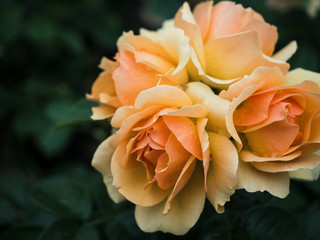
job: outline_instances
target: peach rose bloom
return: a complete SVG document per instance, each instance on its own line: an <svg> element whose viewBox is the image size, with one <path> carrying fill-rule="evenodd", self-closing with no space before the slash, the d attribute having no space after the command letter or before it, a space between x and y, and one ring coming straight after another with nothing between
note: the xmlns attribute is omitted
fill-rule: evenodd
<svg viewBox="0 0 320 240"><path fill-rule="evenodd" d="M250 192L265 190L276 196L283 198L289 193L289 176L311 180L318 177L319 171L320 156L315 153L320 147L320 74L300 69L289 72L285 78L279 68L260 67L254 71L252 75L246 77L240 82L235 83L226 91L221 91L220 96L231 101L226 117L227 129L238 145L240 159L238 173L239 183L238 188L244 188Z"/></svg>
<svg viewBox="0 0 320 240"><path fill-rule="evenodd" d="M286 62L293 54L296 50L296 43L293 42L273 56L275 45L278 39L278 35L276 27L272 26L265 22L262 16L254 11L250 8L245 9L239 4L235 4L234 2L224 1L212 6L212 0L198 4L192 13L187 2L178 11L174 19L175 26L183 30L190 39L190 44L193 49L191 56L192 61L188 65L188 69L194 80L201 80L213 87L222 89L226 89L231 84L242 79L246 75L250 75L257 67L262 66L274 67L278 66L284 74L288 72L289 66Z"/></svg>
<svg viewBox="0 0 320 240"><path fill-rule="evenodd" d="M236 174L238 159L237 150L227 137L205 130L207 119L207 110L202 104L193 104L189 96L179 88L166 85L161 85L142 91L136 98L133 106L125 106L118 108L111 121L112 126L119 129L116 133L103 142L98 148L94 156L92 164L96 169L102 173L110 196L116 203L126 199L136 204L135 217L139 227L146 232L153 232L159 230L179 235L185 234L197 221L204 207L206 195L218 212L223 212L225 202L229 201L237 183Z"/></svg>
<svg viewBox="0 0 320 240"><path fill-rule="evenodd" d="M155 32L142 29L139 35L134 35L132 31L123 34L119 39L117 43L118 51L115 57L115 62L104 57L101 62L100 67L103 71L93 84L91 94L87 94L87 99L100 103L100 106L92 108L93 113L92 118L96 120L103 119L111 117L119 106L129 106L134 104L135 99L140 92L146 89L159 85L167 84L168 85L177 85L188 82L189 78L185 67L190 57L190 51L189 40L184 34L182 30L165 23L162 29Z"/></svg>

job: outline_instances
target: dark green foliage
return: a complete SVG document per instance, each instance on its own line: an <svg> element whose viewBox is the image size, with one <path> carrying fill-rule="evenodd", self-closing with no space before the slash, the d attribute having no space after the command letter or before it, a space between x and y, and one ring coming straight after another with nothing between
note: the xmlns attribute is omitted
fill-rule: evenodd
<svg viewBox="0 0 320 240"><path fill-rule="evenodd" d="M103 55L112 59L116 51L116 41L123 31L133 30L136 34L140 27L157 29L165 19L171 18L183 1L179 0L142 0L138 1L84 0L72 1L54 0L49 1L31 0L0 0L0 99L1 103L0 112L0 240L61 240L65 239L78 240L130 239L167 240L175 239L232 240L279 239L283 240L306 239L317 240L320 235L320 180L312 183L292 181L290 195L284 199L278 199L266 193L249 193L239 189L226 206L226 213L218 214L208 202L198 222L184 237L161 233L144 233L137 226L134 219L134 205L127 202L116 204L109 198L101 176L89 165L96 148L111 132L108 121L94 122L90 120L90 108L96 104L85 100L85 94L89 92L93 82L100 72L97 66ZM263 0L236 0L238 2L251 7L261 13L267 21L277 26L279 33L278 50L293 40L297 40L299 49L290 61L292 68L300 67L320 72L320 16L311 19L302 8L286 12L278 12L267 7ZM188 1L193 7L199 0Z"/></svg>

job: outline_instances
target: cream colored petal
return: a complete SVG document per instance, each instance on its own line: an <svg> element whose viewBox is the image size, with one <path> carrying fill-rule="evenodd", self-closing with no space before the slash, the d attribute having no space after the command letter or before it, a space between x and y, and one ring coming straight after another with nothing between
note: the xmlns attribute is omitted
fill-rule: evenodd
<svg viewBox="0 0 320 240"><path fill-rule="evenodd" d="M289 187L290 181L289 176L287 172L275 173L269 173L260 171L251 165L240 160L237 173L238 179L238 184L237 189L244 189L249 192L267 191L271 194L280 198L285 198L289 193Z"/></svg>
<svg viewBox="0 0 320 240"><path fill-rule="evenodd" d="M291 161L285 162L281 161L277 162L252 162L251 164L258 169L262 171L273 173L278 172L293 171L297 170L301 168L312 169L316 167L320 162L320 156L316 154L312 154L305 156L301 156Z"/></svg>
<svg viewBox="0 0 320 240"><path fill-rule="evenodd" d="M212 159L210 163L207 179L207 196L212 205L215 207L216 211L220 213L224 212L224 206L226 202L230 200L230 196L235 192L235 187L238 181L237 178L238 158L238 154L236 148L228 138L225 136L210 132L208 133L209 137L210 147Z"/></svg>
<svg viewBox="0 0 320 240"><path fill-rule="evenodd" d="M185 68L190 58L191 54L191 48L189 44L189 40L184 34L183 30L176 28L166 28L159 30L159 43L175 61L177 66L174 70L170 75L173 76L183 71L186 73L179 75L181 79L175 79L179 82L184 83L188 82L188 76Z"/></svg>
<svg viewBox="0 0 320 240"><path fill-rule="evenodd" d="M292 41L286 46L280 50L275 54L272 56L273 58L278 60L285 61L289 60L295 53L297 49L297 43L296 41Z"/></svg>
<svg viewBox="0 0 320 240"><path fill-rule="evenodd" d="M191 99L194 104L201 104L207 108L208 112L207 116L208 120L207 129L216 132L223 134L227 136L230 136L227 131L225 118L229 107L230 102L214 94L212 90L206 85L202 83L198 82L192 82L187 85L188 87L186 92Z"/></svg>
<svg viewBox="0 0 320 240"><path fill-rule="evenodd" d="M291 178L298 179L302 180L313 181L318 179L320 174L320 164L319 164L313 169L307 169L303 168L293 171L289 172L290 179Z"/></svg>
<svg viewBox="0 0 320 240"><path fill-rule="evenodd" d="M127 141L122 141L116 148L111 160L111 170L113 178L113 184L124 197L135 204L143 206L152 206L157 204L164 200L168 195L171 191L160 189L156 183L152 183L145 187L145 184L148 183L146 170L143 164L137 162L134 167L126 168L121 167L121 161L125 155L126 151Z"/></svg>
<svg viewBox="0 0 320 240"><path fill-rule="evenodd" d="M164 201L154 206L150 207L144 207L137 205L135 212L135 217L138 225L143 231L148 232L153 232L157 231L168 232L177 235L183 235L189 231L191 227L193 227L199 218L202 211L204 207L205 199L205 192L203 184L203 176L201 168L196 168L196 170L187 184L179 194L175 198L173 207L169 213L163 216L163 212L166 201Z"/></svg>
<svg viewBox="0 0 320 240"><path fill-rule="evenodd" d="M125 50L129 51L133 53L136 51L146 51L165 58L165 59L169 59L171 58L165 50L161 47L159 43L156 42L152 39L142 35L134 35L133 31L128 31L130 32L125 33L118 39L117 44L119 51L125 51Z"/></svg>
<svg viewBox="0 0 320 240"><path fill-rule="evenodd" d="M207 131L205 130L208 120L207 118L201 118L197 120L197 129L200 142L202 151L203 158L202 156L203 161L204 177L204 184L207 192L207 174L209 169L210 159L210 158L209 137Z"/></svg>
<svg viewBox="0 0 320 240"><path fill-rule="evenodd" d="M308 80L312 81L316 83L320 86L320 73L318 73L307 70L300 68L299 68L289 71L285 77L285 82L287 86L290 86L302 83L303 81Z"/></svg>
<svg viewBox="0 0 320 240"><path fill-rule="evenodd" d="M204 48L202 39L200 29L195 20L189 5L186 1L181 8L178 11L174 19L175 26L183 30L186 36L189 37L190 41L190 45L195 49L196 55L198 58L203 68L204 67L205 69L205 59Z"/></svg>
<svg viewBox="0 0 320 240"><path fill-rule="evenodd" d="M114 116L111 121L111 125L115 128L120 128L121 125L124 120L133 114L139 111L131 106L124 106L119 108L118 108L115 113Z"/></svg>
<svg viewBox="0 0 320 240"><path fill-rule="evenodd" d="M115 110L115 108L109 106L105 106L101 105L103 106L93 107L92 108L92 114L91 119L96 120L102 120L112 116L114 114Z"/></svg>
<svg viewBox="0 0 320 240"><path fill-rule="evenodd" d="M107 188L108 193L110 197L114 202L118 203L124 200L124 196L120 194L116 188L112 185L113 179L113 177L111 171L111 159L114 152L114 150L110 147L109 142L111 138L112 137L110 137L100 144L95 153L93 157L92 164L92 166L96 169L102 174L103 178L103 180Z"/></svg>
<svg viewBox="0 0 320 240"><path fill-rule="evenodd" d="M200 104L196 104L194 105L190 105L184 106L181 108L175 111L170 112L166 115L171 116L182 116L194 118L202 118L206 116L208 112L207 113L207 109L202 105Z"/></svg>
<svg viewBox="0 0 320 240"><path fill-rule="evenodd" d="M100 62L100 63L98 67L101 69L106 71L107 72L111 72L111 71L115 64L115 62L105 57L103 57Z"/></svg>
<svg viewBox="0 0 320 240"><path fill-rule="evenodd" d="M171 107L181 107L185 105L191 105L192 103L191 99L181 90L177 87L169 86L165 85L161 85L161 86L154 87L143 91L138 95L135 102L134 107L139 109L154 105L159 105Z"/></svg>

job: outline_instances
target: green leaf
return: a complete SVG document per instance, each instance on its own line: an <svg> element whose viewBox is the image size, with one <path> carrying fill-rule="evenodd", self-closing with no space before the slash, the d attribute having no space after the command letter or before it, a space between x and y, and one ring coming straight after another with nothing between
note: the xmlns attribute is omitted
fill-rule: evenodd
<svg viewBox="0 0 320 240"><path fill-rule="evenodd" d="M249 210L244 213L244 223L247 230L254 239L269 240L299 240L304 239L304 235L301 228L297 222L291 214L283 209L274 207L267 206L269 207L256 207Z"/></svg>
<svg viewBox="0 0 320 240"><path fill-rule="evenodd" d="M96 229L88 224L84 223L78 218L61 218L59 219L58 219L47 227L41 234L38 239L39 240L94 240L99 240L99 234Z"/></svg>
<svg viewBox="0 0 320 240"><path fill-rule="evenodd" d="M36 184L30 193L31 197L34 201L37 204L44 209L53 213L64 216L76 215L84 219L88 218L91 212L92 207L91 198L89 191L80 181L76 182L76 181L61 177L57 178L51 178Z"/></svg>
<svg viewBox="0 0 320 240"><path fill-rule="evenodd" d="M77 124L88 121L91 121L90 117L91 115L91 108L97 104L84 99L81 99L68 108L63 112L61 114L59 118L53 128L55 130L59 129L60 128Z"/></svg>

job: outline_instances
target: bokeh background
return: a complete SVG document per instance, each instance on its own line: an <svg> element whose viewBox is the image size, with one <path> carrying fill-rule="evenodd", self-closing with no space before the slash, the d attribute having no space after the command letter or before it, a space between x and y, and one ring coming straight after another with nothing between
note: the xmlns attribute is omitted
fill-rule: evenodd
<svg viewBox="0 0 320 240"><path fill-rule="evenodd" d="M118 1L104 0L47 0L0 0L0 124L0 240L55 240L66 239L70 240L167 239L291 239L320 239L320 180L312 183L292 181L290 195L285 199L278 199L267 193L259 193L251 194L244 191L237 191L228 205L224 214L217 214L208 203L197 225L187 235L179 237L158 232L150 234L143 233L137 226L133 216L134 206L128 202L116 205L109 199L101 177L90 165L95 149L111 132L109 121L100 121L94 122L90 120L91 108L94 104L87 101L84 96L90 91L91 85L100 72L97 67L103 55L112 59L116 51L116 41L123 31L133 30L137 34L139 28L158 29L164 19L172 18L183 0L141 0L137 1L125 0ZM250 6L263 15L266 21L277 26L279 33L278 50L292 40L297 40L299 48L290 61L292 69L298 67L320 72L320 15L311 17L306 11L308 1L302 0L300 4L291 9L276 9L263 0L238 0L246 7ZM199 0L189 0L190 5L194 6Z"/></svg>

